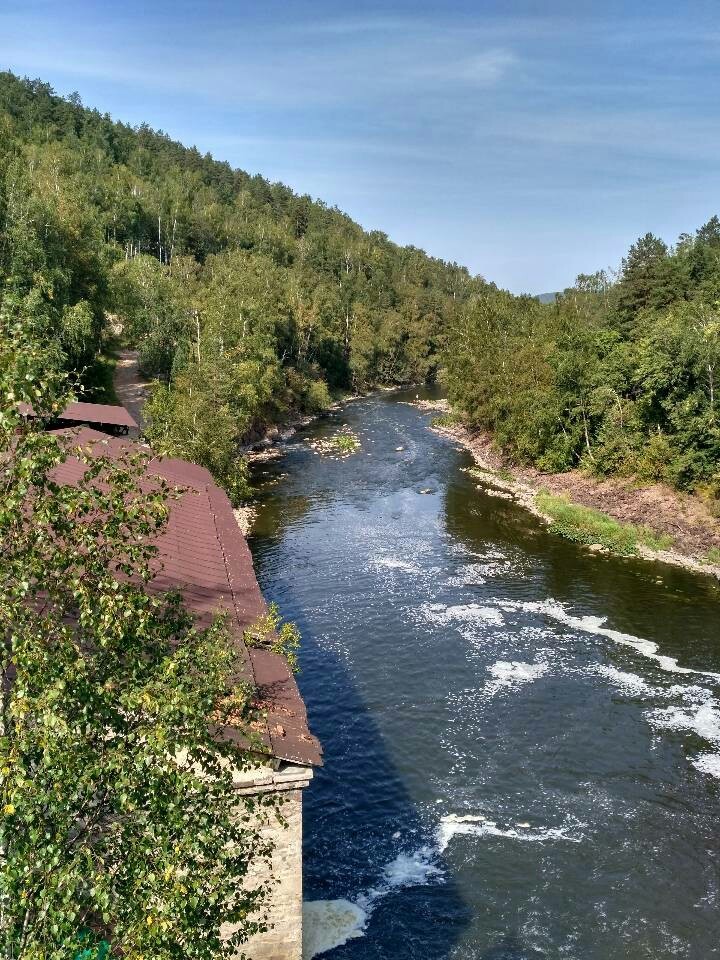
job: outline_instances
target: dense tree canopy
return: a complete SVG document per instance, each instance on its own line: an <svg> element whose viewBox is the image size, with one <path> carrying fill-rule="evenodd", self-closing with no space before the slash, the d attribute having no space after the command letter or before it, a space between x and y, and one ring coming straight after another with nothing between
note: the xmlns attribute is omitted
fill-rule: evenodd
<svg viewBox="0 0 720 960"><path fill-rule="evenodd" d="M445 352L447 386L453 403L470 424L493 430L500 444L521 460L554 472L581 466L601 475L629 475L644 481L660 481L720 498L720 423L718 419L718 376L720 372L720 221L715 216L692 236L683 234L674 250L649 233L632 245L616 279L602 273L582 277L550 305L488 289L472 295L452 321Z"/></svg>
<svg viewBox="0 0 720 960"><path fill-rule="evenodd" d="M151 438L161 449L202 461L225 483L237 466L231 451L255 430L294 411L314 411L327 403L329 390L422 380L434 374L444 326L470 290L485 287L462 267L432 259L416 248L400 248L379 232L366 232L340 211L184 147L145 126L133 129L83 107L76 96L63 100L41 81L22 81L7 72L0 75L0 295L5 311L22 320L54 349L58 362L78 371L90 365L99 348L106 314L122 324L125 340L139 348L144 371L164 384L151 408Z"/></svg>
<svg viewBox="0 0 720 960"><path fill-rule="evenodd" d="M502 292L460 266L439 261L412 247L398 247L379 231L366 232L340 211L184 147L146 126L131 128L82 106L78 97L60 98L45 84L0 73L0 307L46 345L56 366L76 371L88 383L108 326L122 327L124 340L139 349L143 369L158 382L149 406L148 436L158 450L202 462L238 498L244 487L239 445L276 420L326 407L331 391L433 379L441 366L451 399L469 423L493 430L499 443L520 459L552 471L582 466L601 474L623 473L716 494L720 488L717 381L720 334L720 219L713 217L693 235L683 234L674 248L648 233L630 248L618 275L585 274L552 305Z"/></svg>

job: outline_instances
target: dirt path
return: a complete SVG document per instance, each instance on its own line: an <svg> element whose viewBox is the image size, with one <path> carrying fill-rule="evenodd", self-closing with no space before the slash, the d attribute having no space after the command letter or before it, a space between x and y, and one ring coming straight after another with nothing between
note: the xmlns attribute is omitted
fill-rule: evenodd
<svg viewBox="0 0 720 960"><path fill-rule="evenodd" d="M114 378L114 385L117 396L121 403L136 420L142 434L145 424L142 411L147 394L148 383L144 380L139 371L138 362L138 351L134 350L124 349L119 352Z"/></svg>

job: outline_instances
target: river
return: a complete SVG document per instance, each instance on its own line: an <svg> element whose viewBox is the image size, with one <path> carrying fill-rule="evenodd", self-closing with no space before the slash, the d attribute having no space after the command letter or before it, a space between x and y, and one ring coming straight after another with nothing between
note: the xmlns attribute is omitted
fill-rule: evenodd
<svg viewBox="0 0 720 960"><path fill-rule="evenodd" d="M312 728L324 744L325 763L305 794L305 896L308 906L308 956L332 947L328 960L465 960L707 958L720 956L720 595L715 583L677 568L593 554L549 534L532 515L479 485L467 471L470 455L428 429L429 415L406 403L416 391L358 400L288 443L284 458L258 467L259 516L250 540L261 588L303 632L300 681ZM344 424L362 441L360 451L342 460L317 455L307 441L332 434Z"/></svg>

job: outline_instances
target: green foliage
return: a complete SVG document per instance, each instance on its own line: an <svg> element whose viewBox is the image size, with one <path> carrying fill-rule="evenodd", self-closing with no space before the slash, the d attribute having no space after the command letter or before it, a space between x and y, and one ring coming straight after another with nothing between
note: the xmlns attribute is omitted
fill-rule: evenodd
<svg viewBox="0 0 720 960"><path fill-rule="evenodd" d="M122 319L124 339L140 348L140 366L147 375L169 381L176 355L180 346L186 346L190 333L190 325L197 270L195 262L186 258L176 257L172 270L151 255L139 253L133 257L116 262L110 271L109 284L113 308Z"/></svg>
<svg viewBox="0 0 720 960"><path fill-rule="evenodd" d="M54 347L56 367L79 371L90 364L100 349L104 313L122 325L124 339L139 350L142 371L168 387L149 407L152 440L162 439L165 450L189 456L210 467L237 499L239 461L230 448L258 435L268 425L328 407L329 392L432 379L446 325L464 299L487 285L457 265L433 259L414 247L400 248L379 232L368 233L338 210L201 155L144 126L136 130L55 95L48 85L3 73L0 77L0 293L7 309Z"/></svg>
<svg viewBox="0 0 720 960"><path fill-rule="evenodd" d="M354 435L347 433L339 433L329 439L329 442L336 451L342 454L347 454L356 452L360 447L360 442Z"/></svg>
<svg viewBox="0 0 720 960"><path fill-rule="evenodd" d="M101 231L90 195L91 187L83 173L82 156L60 143L47 143L43 147L19 137L14 121L0 110L3 144L0 148L0 307L7 318L21 322L48 346L48 360L54 367L78 369L92 360L100 341L106 296L106 262Z"/></svg>
<svg viewBox="0 0 720 960"><path fill-rule="evenodd" d="M91 362L82 372L82 384L84 399L90 402L114 405L119 404L114 384L114 378L117 362L116 345L111 338L102 343L99 351Z"/></svg>
<svg viewBox="0 0 720 960"><path fill-rule="evenodd" d="M430 422L430 425L435 428L450 428L457 425L459 421L459 417L455 414L449 413L445 413L432 418Z"/></svg>
<svg viewBox="0 0 720 960"><path fill-rule="evenodd" d="M226 489L235 506L250 495L247 464L238 451L240 432L229 400L219 401L225 390L219 388L217 398L206 387L212 380L212 371L208 371L208 380L202 378L203 368L199 367L179 376L174 388L158 382L154 386L143 411L150 422L145 432L155 451L161 455L186 459L206 467L218 483Z"/></svg>
<svg viewBox="0 0 720 960"><path fill-rule="evenodd" d="M295 394L299 399L302 410L309 414L316 414L321 413L329 408L332 402L329 390L325 381L312 379L295 374L297 382L293 384L290 370L286 375Z"/></svg>
<svg viewBox="0 0 720 960"><path fill-rule="evenodd" d="M603 274L583 275L551 305L489 289L474 294L461 305L450 326L444 352L444 374L450 400L469 425L490 429L499 445L520 462L533 464L548 473L581 467L601 476L626 475L643 482L664 482L720 500L720 426L717 383L720 365L720 224L715 217L692 237L684 236L673 251L651 234L640 239L631 249L616 281Z"/></svg>
<svg viewBox="0 0 720 960"><path fill-rule="evenodd" d="M297 653L301 643L301 636L297 625L283 620L276 602L269 605L267 614L260 618L245 631L244 640L248 646L263 647L281 655L285 658L293 672L298 673L299 665Z"/></svg>
<svg viewBox="0 0 720 960"><path fill-rule="evenodd" d="M142 456L115 463L95 451L77 449L71 436L47 433L18 415L17 402L30 402L42 415L57 413L68 400L67 378L52 369L52 354L3 318L0 340L0 542L4 560L0 570L0 929L0 954L19 960L75 960L78 954L99 957L105 940L130 960L229 957L260 924L248 916L263 905L268 886L248 883L247 868L254 857L267 858L270 850L250 824L250 802L236 796L232 771L250 764L250 755L211 734L230 721L242 727L253 711L249 691L233 689L234 653L222 622L197 630L177 597L149 592L156 552L150 543L166 523L169 489L137 483L145 468ZM54 473L71 454L79 462L82 474L76 486L59 485ZM226 941L220 940L220 924L237 923L237 932Z"/></svg>
<svg viewBox="0 0 720 960"><path fill-rule="evenodd" d="M668 549L672 544L671 538L657 534L647 528L621 523L597 510L573 503L567 497L554 495L546 491L540 491L535 498L537 507L552 520L551 530L567 539L586 544L598 544L614 553L627 556L636 554L639 544L654 550Z"/></svg>
<svg viewBox="0 0 720 960"><path fill-rule="evenodd" d="M90 931L84 931L78 937L79 952L75 956L74 960L107 960L110 950L110 946L107 941L103 940L98 943L92 943L97 939ZM94 945L88 947L88 943Z"/></svg>
<svg viewBox="0 0 720 960"><path fill-rule="evenodd" d="M707 553L707 560L711 563L718 565L720 565L720 548L715 547L711 547Z"/></svg>
<svg viewBox="0 0 720 960"><path fill-rule="evenodd" d="M331 435L318 438L311 442L311 447L315 452L325 456L346 458L362 449L360 440L350 427L346 425Z"/></svg>

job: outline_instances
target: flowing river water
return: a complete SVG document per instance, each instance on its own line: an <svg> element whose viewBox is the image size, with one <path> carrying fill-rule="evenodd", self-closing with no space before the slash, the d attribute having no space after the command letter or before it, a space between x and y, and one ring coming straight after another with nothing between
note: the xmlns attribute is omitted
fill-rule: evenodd
<svg viewBox="0 0 720 960"><path fill-rule="evenodd" d="M313 730L323 741L326 761L305 794L306 956L327 955L330 960L582 958L588 960L720 957L720 594L715 583L682 570L639 561L595 555L549 534L535 518L472 479L469 455L427 428L430 415L407 403L414 391L359 400L291 441L283 458L258 468L259 516L250 541L262 589L303 632L301 686ZM347 423L361 439L361 451L342 460L316 454L307 441L332 434Z"/></svg>

